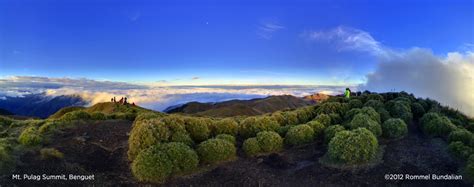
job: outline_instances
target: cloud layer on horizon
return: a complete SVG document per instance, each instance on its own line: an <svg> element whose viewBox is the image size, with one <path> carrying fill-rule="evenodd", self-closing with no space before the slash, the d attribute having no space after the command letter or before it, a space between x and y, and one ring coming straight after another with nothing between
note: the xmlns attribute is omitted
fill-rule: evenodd
<svg viewBox="0 0 474 187"><path fill-rule="evenodd" d="M21 97L27 94L45 94L49 96L72 95L79 95L91 104L109 101L113 97L128 97L130 101L145 107L157 110L163 110L170 106L187 103L192 101L205 102L217 102L235 99L247 99L260 98L272 95L285 95L304 96L319 92L330 94L340 93L344 90L342 86L277 86L267 85L245 86L165 86L139 85L120 82L104 81L100 81L85 79L55 78L20 76L22 77L11 77L0 80L0 98L11 97Z"/></svg>

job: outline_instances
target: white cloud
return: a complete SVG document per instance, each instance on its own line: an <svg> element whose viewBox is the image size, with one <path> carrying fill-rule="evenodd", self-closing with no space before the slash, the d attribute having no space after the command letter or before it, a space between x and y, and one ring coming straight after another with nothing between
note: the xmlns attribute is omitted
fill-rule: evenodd
<svg viewBox="0 0 474 187"><path fill-rule="evenodd" d="M260 37L268 40L272 38L275 32L285 28L285 27L279 24L278 22L274 21L270 21L266 20L268 21L263 21L259 24L258 28L257 33Z"/></svg>
<svg viewBox="0 0 474 187"><path fill-rule="evenodd" d="M368 52L376 56L385 56L392 51L385 47L379 42L372 37L369 33L362 30L344 26L340 26L329 30L311 31L307 31L302 34L302 36L311 41L322 42L327 42L333 47L340 51L353 51Z"/></svg>

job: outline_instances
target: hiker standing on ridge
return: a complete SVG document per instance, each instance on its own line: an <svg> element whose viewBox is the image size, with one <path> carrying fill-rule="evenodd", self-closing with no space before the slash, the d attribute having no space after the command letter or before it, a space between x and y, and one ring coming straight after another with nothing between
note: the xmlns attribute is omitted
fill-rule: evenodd
<svg viewBox="0 0 474 187"><path fill-rule="evenodd" d="M351 90L348 88L347 87L344 94L345 96L345 98L349 99L351 94Z"/></svg>

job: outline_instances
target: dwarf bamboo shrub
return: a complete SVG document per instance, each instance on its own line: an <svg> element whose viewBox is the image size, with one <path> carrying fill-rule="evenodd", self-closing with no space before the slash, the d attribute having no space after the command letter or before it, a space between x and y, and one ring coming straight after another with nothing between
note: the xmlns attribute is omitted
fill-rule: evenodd
<svg viewBox="0 0 474 187"><path fill-rule="evenodd" d="M258 142L256 138L254 137L255 138L250 138L245 140L243 143L242 148L248 157L249 156L253 156L257 155L262 152Z"/></svg>
<svg viewBox="0 0 474 187"><path fill-rule="evenodd" d="M23 145L32 146L38 145L42 143L43 139L43 138L39 132L38 131L36 127L32 126L25 128L20 135L18 139L18 142Z"/></svg>
<svg viewBox="0 0 474 187"><path fill-rule="evenodd" d="M448 136L451 131L455 130L455 126L451 123L449 119L444 116L440 116L439 114L429 112L431 113L426 113L420 120L420 121L422 125L422 129L427 135L437 137L441 137Z"/></svg>
<svg viewBox="0 0 474 187"><path fill-rule="evenodd" d="M315 120L308 122L306 125L310 126L313 130L314 132L314 136L315 138L319 138L323 136L324 132L324 131L326 128L327 127L318 121L313 121Z"/></svg>
<svg viewBox="0 0 474 187"><path fill-rule="evenodd" d="M220 134L224 134L237 135L239 129L239 125L238 124L234 119L230 118L225 118L223 119L222 119L215 121L211 125L211 130L213 135L215 136Z"/></svg>
<svg viewBox="0 0 474 187"><path fill-rule="evenodd" d="M455 141L455 142L450 143L448 147L449 152L453 154L456 157L464 160L474 153L474 150L470 147L459 141Z"/></svg>
<svg viewBox="0 0 474 187"><path fill-rule="evenodd" d="M348 103L350 108L361 108L363 105L362 101L358 99L351 99Z"/></svg>
<svg viewBox="0 0 474 187"><path fill-rule="evenodd" d="M236 157L236 149L235 145L228 141L227 140L212 138L200 143L197 148L197 152L199 156L201 162L205 164L215 164L224 161L230 160Z"/></svg>
<svg viewBox="0 0 474 187"><path fill-rule="evenodd" d="M310 126L306 125L296 125L298 126L291 127L287 133L285 137L285 142L286 144L291 146L295 145L299 145L311 142L313 140L314 136L314 131Z"/></svg>
<svg viewBox="0 0 474 187"><path fill-rule="evenodd" d="M339 125L334 125L332 126L327 127L324 131L324 139L326 143L329 143L331 139L335 136L336 133L342 131L346 129L343 126Z"/></svg>
<svg viewBox="0 0 474 187"><path fill-rule="evenodd" d="M327 114L321 114L317 116L313 119L313 121L317 121L324 125L325 127L326 125L326 127L331 125L331 117Z"/></svg>
<svg viewBox="0 0 474 187"><path fill-rule="evenodd" d="M234 136L227 134L220 134L215 137L217 139L222 139L227 141L235 145L236 143L236 138Z"/></svg>
<svg viewBox="0 0 474 187"><path fill-rule="evenodd" d="M41 159L44 160L53 160L62 159L64 158L64 154L58 150L54 148L44 148L40 150Z"/></svg>
<svg viewBox="0 0 474 187"><path fill-rule="evenodd" d="M354 117L348 125L350 129L355 129L363 127L371 131L377 137L382 135L382 130L381 126L378 122L374 120L369 116L368 115L363 113L360 113L354 116Z"/></svg>
<svg viewBox="0 0 474 187"><path fill-rule="evenodd" d="M186 117L185 120L186 131L190 134L191 138L196 142L200 142L208 139L208 138L210 134L209 126L212 125L207 123L208 121L201 118L191 117Z"/></svg>
<svg viewBox="0 0 474 187"><path fill-rule="evenodd" d="M388 138L398 138L406 135L408 131L407 126L403 120L399 118L393 118L389 119L382 124L382 127L383 135Z"/></svg>
<svg viewBox="0 0 474 187"><path fill-rule="evenodd" d="M262 151L267 153L272 152L278 151L282 149L283 147L283 140L278 133L270 131L262 131L264 132L259 132L256 137L258 143Z"/></svg>
<svg viewBox="0 0 474 187"><path fill-rule="evenodd" d="M451 142L459 141L464 143L466 145L471 145L473 143L473 137L474 137L472 133L467 130L463 129L459 129L451 132L448 137L448 141Z"/></svg>
<svg viewBox="0 0 474 187"><path fill-rule="evenodd" d="M274 119L268 116L261 116L259 117L248 117L241 122L239 132L240 135L245 138L252 137L256 136L257 133L263 131L275 131L280 127L277 121Z"/></svg>
<svg viewBox="0 0 474 187"><path fill-rule="evenodd" d="M270 131L262 131L264 132L259 132L255 138L250 138L244 141L242 147L247 156L254 156L262 154L266 154L275 152L279 151L283 149L283 138L278 134L274 132Z"/></svg>
<svg viewBox="0 0 474 187"><path fill-rule="evenodd" d="M299 124L299 119L298 121L297 113L293 111L287 111L283 113L282 113L286 120L286 125L295 125Z"/></svg>
<svg viewBox="0 0 474 187"><path fill-rule="evenodd" d="M361 164L369 162L376 158L378 150L379 145L377 139L372 132L364 128L359 128L352 131L343 131L336 133L335 137L329 142L328 149L328 155L329 159L335 162L352 165L357 164Z"/></svg>
<svg viewBox="0 0 474 187"><path fill-rule="evenodd" d="M91 118L90 114L82 110L77 110L75 111L69 112L63 115L60 119L65 121L82 120L87 120L91 119Z"/></svg>

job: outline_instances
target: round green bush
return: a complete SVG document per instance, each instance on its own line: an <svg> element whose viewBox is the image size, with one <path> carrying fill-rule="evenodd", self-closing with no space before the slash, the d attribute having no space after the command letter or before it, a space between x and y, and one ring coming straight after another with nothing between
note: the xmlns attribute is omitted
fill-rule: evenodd
<svg viewBox="0 0 474 187"><path fill-rule="evenodd" d="M352 108L361 108L363 105L362 101L358 99L351 99L348 103L351 109Z"/></svg>
<svg viewBox="0 0 474 187"><path fill-rule="evenodd" d="M380 101L384 101L384 100L383 96L382 96L378 94L366 94L368 95L364 95L365 101L376 100Z"/></svg>
<svg viewBox="0 0 474 187"><path fill-rule="evenodd" d="M58 150L54 148L42 148L40 151L40 156L42 160L60 160L64 158L64 154Z"/></svg>
<svg viewBox="0 0 474 187"><path fill-rule="evenodd" d="M347 120L351 120L353 119L355 115L360 114L365 114L371 118L373 120L379 123L381 123L381 119L380 115L376 110L371 107L364 107L360 109L352 109L345 114L344 118Z"/></svg>
<svg viewBox="0 0 474 187"><path fill-rule="evenodd" d="M339 102L324 102L316 109L316 113L319 114L330 114L332 113L343 114L348 110L349 106L350 105L345 105Z"/></svg>
<svg viewBox="0 0 474 187"><path fill-rule="evenodd" d="M177 131L179 132L174 132L171 136L170 142L178 142L183 143L189 146L193 146L195 142L193 140L189 134L188 132L184 131Z"/></svg>
<svg viewBox="0 0 474 187"><path fill-rule="evenodd" d="M331 123L332 125L339 124L343 122L343 119L342 119L340 114L334 113L333 113L329 114L329 115L331 119Z"/></svg>
<svg viewBox="0 0 474 187"><path fill-rule="evenodd" d="M438 115L437 113L433 113L429 112L431 113L426 113L420 120L422 125L422 129L424 133L430 136L439 137L441 137L448 136L451 131L455 129L455 127L450 121L447 117Z"/></svg>
<svg viewBox="0 0 474 187"><path fill-rule="evenodd" d="M287 124L287 122L285 118L285 117L282 112L278 111L279 112L275 112L271 114L271 117L275 119L280 125L281 126L283 126Z"/></svg>
<svg viewBox="0 0 474 187"><path fill-rule="evenodd" d="M282 126L277 129L277 133L281 136L284 137L288 131L292 126L288 125L284 126Z"/></svg>
<svg viewBox="0 0 474 187"><path fill-rule="evenodd" d="M313 117L312 115L312 111L311 111L306 108L303 108L295 110L296 114L297 114L298 122L299 124L308 122Z"/></svg>
<svg viewBox="0 0 474 187"><path fill-rule="evenodd" d="M360 111L360 113L368 115L371 119L379 123L381 123L380 115L374 108L370 107L363 107Z"/></svg>
<svg viewBox="0 0 474 187"><path fill-rule="evenodd" d="M326 128L327 127L318 121L314 121L314 120L309 122L305 125L308 125L313 129L315 138L323 137L322 136L324 133L324 131Z"/></svg>
<svg viewBox="0 0 474 187"><path fill-rule="evenodd" d="M283 115L285 117L286 121L286 125L295 125L299 124L299 119L298 121L297 113L293 111L286 111L288 112L284 112Z"/></svg>
<svg viewBox="0 0 474 187"><path fill-rule="evenodd" d="M334 125L332 126L327 127L324 131L324 139L326 143L329 143L331 139L335 136L336 133L342 131L346 129L343 126L339 125Z"/></svg>
<svg viewBox="0 0 474 187"><path fill-rule="evenodd" d="M366 107L370 107L377 110L383 108L384 108L384 103L379 100L369 100L363 105Z"/></svg>
<svg viewBox="0 0 474 187"><path fill-rule="evenodd" d="M317 116L313 119L313 121L317 121L324 125L325 127L326 125L326 127L331 125L331 117L327 114L321 114Z"/></svg>
<svg viewBox="0 0 474 187"><path fill-rule="evenodd" d="M374 120L369 116L366 114L360 113L354 116L354 117L348 125L349 125L350 129L354 129L361 128L361 127L366 128L372 132L377 137L382 135L382 130L381 126L378 122Z"/></svg>
<svg viewBox="0 0 474 187"><path fill-rule="evenodd" d="M451 142L448 147L449 152L453 154L455 157L466 160L468 157L474 153L474 150L470 147L459 141L454 141L456 142Z"/></svg>
<svg viewBox="0 0 474 187"><path fill-rule="evenodd" d="M235 145L236 143L236 138L234 136L227 134L220 134L215 137L217 139L222 139L230 142Z"/></svg>
<svg viewBox="0 0 474 187"><path fill-rule="evenodd" d="M94 112L90 115L92 120L105 120L107 119L105 114L100 112Z"/></svg>
<svg viewBox="0 0 474 187"><path fill-rule="evenodd" d="M462 142L466 145L471 145L473 142L473 134L467 130L463 129L460 129L453 131L449 134L448 139L449 142L453 142L458 141Z"/></svg>
<svg viewBox="0 0 474 187"><path fill-rule="evenodd" d="M391 118L390 114L385 108L381 108L376 111L378 112L380 116L381 122L385 122L387 120Z"/></svg>
<svg viewBox="0 0 474 187"><path fill-rule="evenodd" d="M196 142L200 142L208 139L210 134L209 126L212 125L205 122L207 121L200 118L192 117L187 117L186 119L185 117L186 130L190 135L192 139Z"/></svg>
<svg viewBox="0 0 474 187"><path fill-rule="evenodd" d="M238 123L233 119L231 118L225 118L215 121L216 122L212 123L211 128L212 134L215 136L220 134L224 134L237 135L239 127Z"/></svg>
<svg viewBox="0 0 474 187"><path fill-rule="evenodd" d="M471 181L474 181L474 154L470 155L466 164L466 165L463 170L464 175L462 176L466 176L467 179Z"/></svg>
<svg viewBox="0 0 474 187"><path fill-rule="evenodd" d="M285 142L286 144L291 146L295 145L299 145L311 142L313 140L314 136L314 132L312 128L310 126L306 125L298 125L290 128L285 137Z"/></svg>
<svg viewBox="0 0 474 187"><path fill-rule="evenodd" d="M254 137L255 138L250 138L245 140L243 143L242 148L248 157L249 156L253 156L257 155L262 152L262 151L256 138Z"/></svg>
<svg viewBox="0 0 474 187"><path fill-rule="evenodd" d="M80 120L87 120L91 119L91 116L86 112L82 110L78 110L70 112L69 112L65 114L61 117L61 120L67 121Z"/></svg>
<svg viewBox="0 0 474 187"><path fill-rule="evenodd" d="M12 120L6 117L0 116L0 128L7 127L12 123Z"/></svg>
<svg viewBox="0 0 474 187"><path fill-rule="evenodd" d="M360 113L361 111L361 109L359 108L354 108L345 113L344 118L346 120L350 120L348 121L352 120L352 119L355 115Z"/></svg>
<svg viewBox="0 0 474 187"><path fill-rule="evenodd" d="M27 127L27 128L23 130L18 139L19 143L23 145L33 146L41 144L43 140L43 138L39 133L36 127L32 126L31 127Z"/></svg>
<svg viewBox="0 0 474 187"><path fill-rule="evenodd" d="M63 123L69 123L67 122L63 122L56 120L48 120L38 128L38 132L41 134L51 133L59 131L61 127L65 127L66 125Z"/></svg>
<svg viewBox="0 0 474 187"><path fill-rule="evenodd" d="M15 161L12 155L11 154L12 150L11 146L8 142L3 139L0 139L0 172L4 172L11 171L15 165Z"/></svg>
<svg viewBox="0 0 474 187"><path fill-rule="evenodd" d="M278 133L270 131L262 131L264 132L259 132L256 137L258 144L262 151L266 153L278 151L282 149L283 147L283 140Z"/></svg>
<svg viewBox="0 0 474 187"><path fill-rule="evenodd" d="M165 125L168 129L170 129L173 133L175 132L186 131L184 118L182 116L176 115L167 115L169 116L161 117L160 119Z"/></svg>
<svg viewBox="0 0 474 187"><path fill-rule="evenodd" d="M390 114L393 118L399 118L403 119L408 125L410 123L413 117L413 115L411 111L411 107L409 103L406 103L402 101L396 101L392 100L392 101L387 102L386 107Z"/></svg>
<svg viewBox="0 0 474 187"><path fill-rule="evenodd" d="M173 163L167 154L161 150L161 145L156 145L142 151L141 151L133 161L131 165L132 175L137 179L142 182L162 183L173 173Z"/></svg>
<svg viewBox="0 0 474 187"><path fill-rule="evenodd" d="M197 168L199 161L197 153L191 148L187 145L182 143L176 142L172 142L168 143L160 144L158 149L165 153L166 153L172 164L172 174L177 175L188 173L193 170Z"/></svg>
<svg viewBox="0 0 474 187"><path fill-rule="evenodd" d="M143 150L153 145L157 144L161 142L165 142L169 141L170 137L171 137L172 133L160 119L156 118L157 119L153 119L136 121L133 126L133 129L131 130L128 142L129 143L128 156L129 160L134 160L138 153Z"/></svg>
<svg viewBox="0 0 474 187"><path fill-rule="evenodd" d="M197 147L197 152L202 163L207 164L215 164L224 161L230 160L236 157L236 150L235 145L230 142L226 140L213 138L200 143Z"/></svg>
<svg viewBox="0 0 474 187"><path fill-rule="evenodd" d="M399 118L393 118L389 119L382 124L382 127L383 135L388 138L398 138L406 135L408 131L407 126L403 120Z"/></svg>
<svg viewBox="0 0 474 187"><path fill-rule="evenodd" d="M336 133L335 137L329 142L328 149L328 155L329 159L338 163L349 164L351 165L356 164L361 164L369 162L376 158L378 150L379 145L377 139L372 132L364 128L359 128L352 131L343 131Z"/></svg>
<svg viewBox="0 0 474 187"><path fill-rule="evenodd" d="M159 114L155 112L142 112L138 114L135 119L136 123L138 121L152 119L161 117L162 115Z"/></svg>
<svg viewBox="0 0 474 187"><path fill-rule="evenodd" d="M425 110L423 106L419 103L418 102L416 103L412 103L411 106L411 110L413 114L413 116L415 119L419 119L421 117L425 114Z"/></svg>
<svg viewBox="0 0 474 187"><path fill-rule="evenodd" d="M275 131L280 127L277 121L274 119L268 116L261 116L259 117L248 117L241 122L240 126L239 133L242 137L247 138L256 136L257 133L263 131Z"/></svg>

